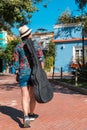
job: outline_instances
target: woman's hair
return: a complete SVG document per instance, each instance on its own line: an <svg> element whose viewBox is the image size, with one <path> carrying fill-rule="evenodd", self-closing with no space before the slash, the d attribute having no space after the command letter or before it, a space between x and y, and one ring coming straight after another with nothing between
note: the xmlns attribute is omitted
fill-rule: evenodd
<svg viewBox="0 0 87 130"><path fill-rule="evenodd" d="M29 34L21 38L23 40L27 39L31 33L29 33Z"/></svg>
<svg viewBox="0 0 87 130"><path fill-rule="evenodd" d="M27 39L30 34L28 34L28 35L21 38L23 40Z"/></svg>

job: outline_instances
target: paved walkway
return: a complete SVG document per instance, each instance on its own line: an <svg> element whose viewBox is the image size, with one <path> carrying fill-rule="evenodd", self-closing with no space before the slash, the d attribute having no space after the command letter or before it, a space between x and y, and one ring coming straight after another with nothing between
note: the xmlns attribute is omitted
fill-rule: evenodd
<svg viewBox="0 0 87 130"><path fill-rule="evenodd" d="M31 122L31 127L29 128L25 128L25 129L34 130L87 130L87 99L86 95L82 95L78 93L72 91L57 85L52 84L54 89L54 95L53 100L45 104L41 104L37 103L36 109L35 112L40 115L39 116L35 121ZM19 130L24 129L22 122L23 115L21 105L21 97L20 88L19 88L14 76L0 76L0 130Z"/></svg>

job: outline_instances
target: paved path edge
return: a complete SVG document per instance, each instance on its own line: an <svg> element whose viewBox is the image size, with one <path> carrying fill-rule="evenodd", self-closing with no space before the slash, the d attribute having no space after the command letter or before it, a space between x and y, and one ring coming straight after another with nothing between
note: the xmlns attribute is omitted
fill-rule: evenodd
<svg viewBox="0 0 87 130"><path fill-rule="evenodd" d="M64 82L58 81L57 82L58 84L68 88L77 92L80 92L82 94L87 95L87 89L83 88L81 88L78 86L72 85Z"/></svg>

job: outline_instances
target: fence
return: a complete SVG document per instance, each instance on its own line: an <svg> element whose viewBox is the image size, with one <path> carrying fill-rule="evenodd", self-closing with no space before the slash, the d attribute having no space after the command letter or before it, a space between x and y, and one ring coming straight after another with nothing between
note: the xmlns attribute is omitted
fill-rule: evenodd
<svg viewBox="0 0 87 130"><path fill-rule="evenodd" d="M73 71L69 73L63 72L63 69L62 66L59 73L55 73L54 70L56 68L53 68L53 72L48 75L49 78L63 81L66 81L75 85L75 86L79 86L78 85L83 83L87 84L87 68L86 67L75 69L73 69Z"/></svg>

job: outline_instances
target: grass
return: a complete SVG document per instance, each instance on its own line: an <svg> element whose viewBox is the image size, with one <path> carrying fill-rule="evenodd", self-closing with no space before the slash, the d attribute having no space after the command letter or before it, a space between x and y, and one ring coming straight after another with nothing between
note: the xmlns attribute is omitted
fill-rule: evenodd
<svg viewBox="0 0 87 130"><path fill-rule="evenodd" d="M78 85L79 87L87 89L87 82L84 81L83 83L83 81L81 82L82 81L78 82Z"/></svg>
<svg viewBox="0 0 87 130"><path fill-rule="evenodd" d="M79 80L78 79L77 86L79 87L87 89L87 81ZM75 79L63 79L60 81L70 84L75 85Z"/></svg>

